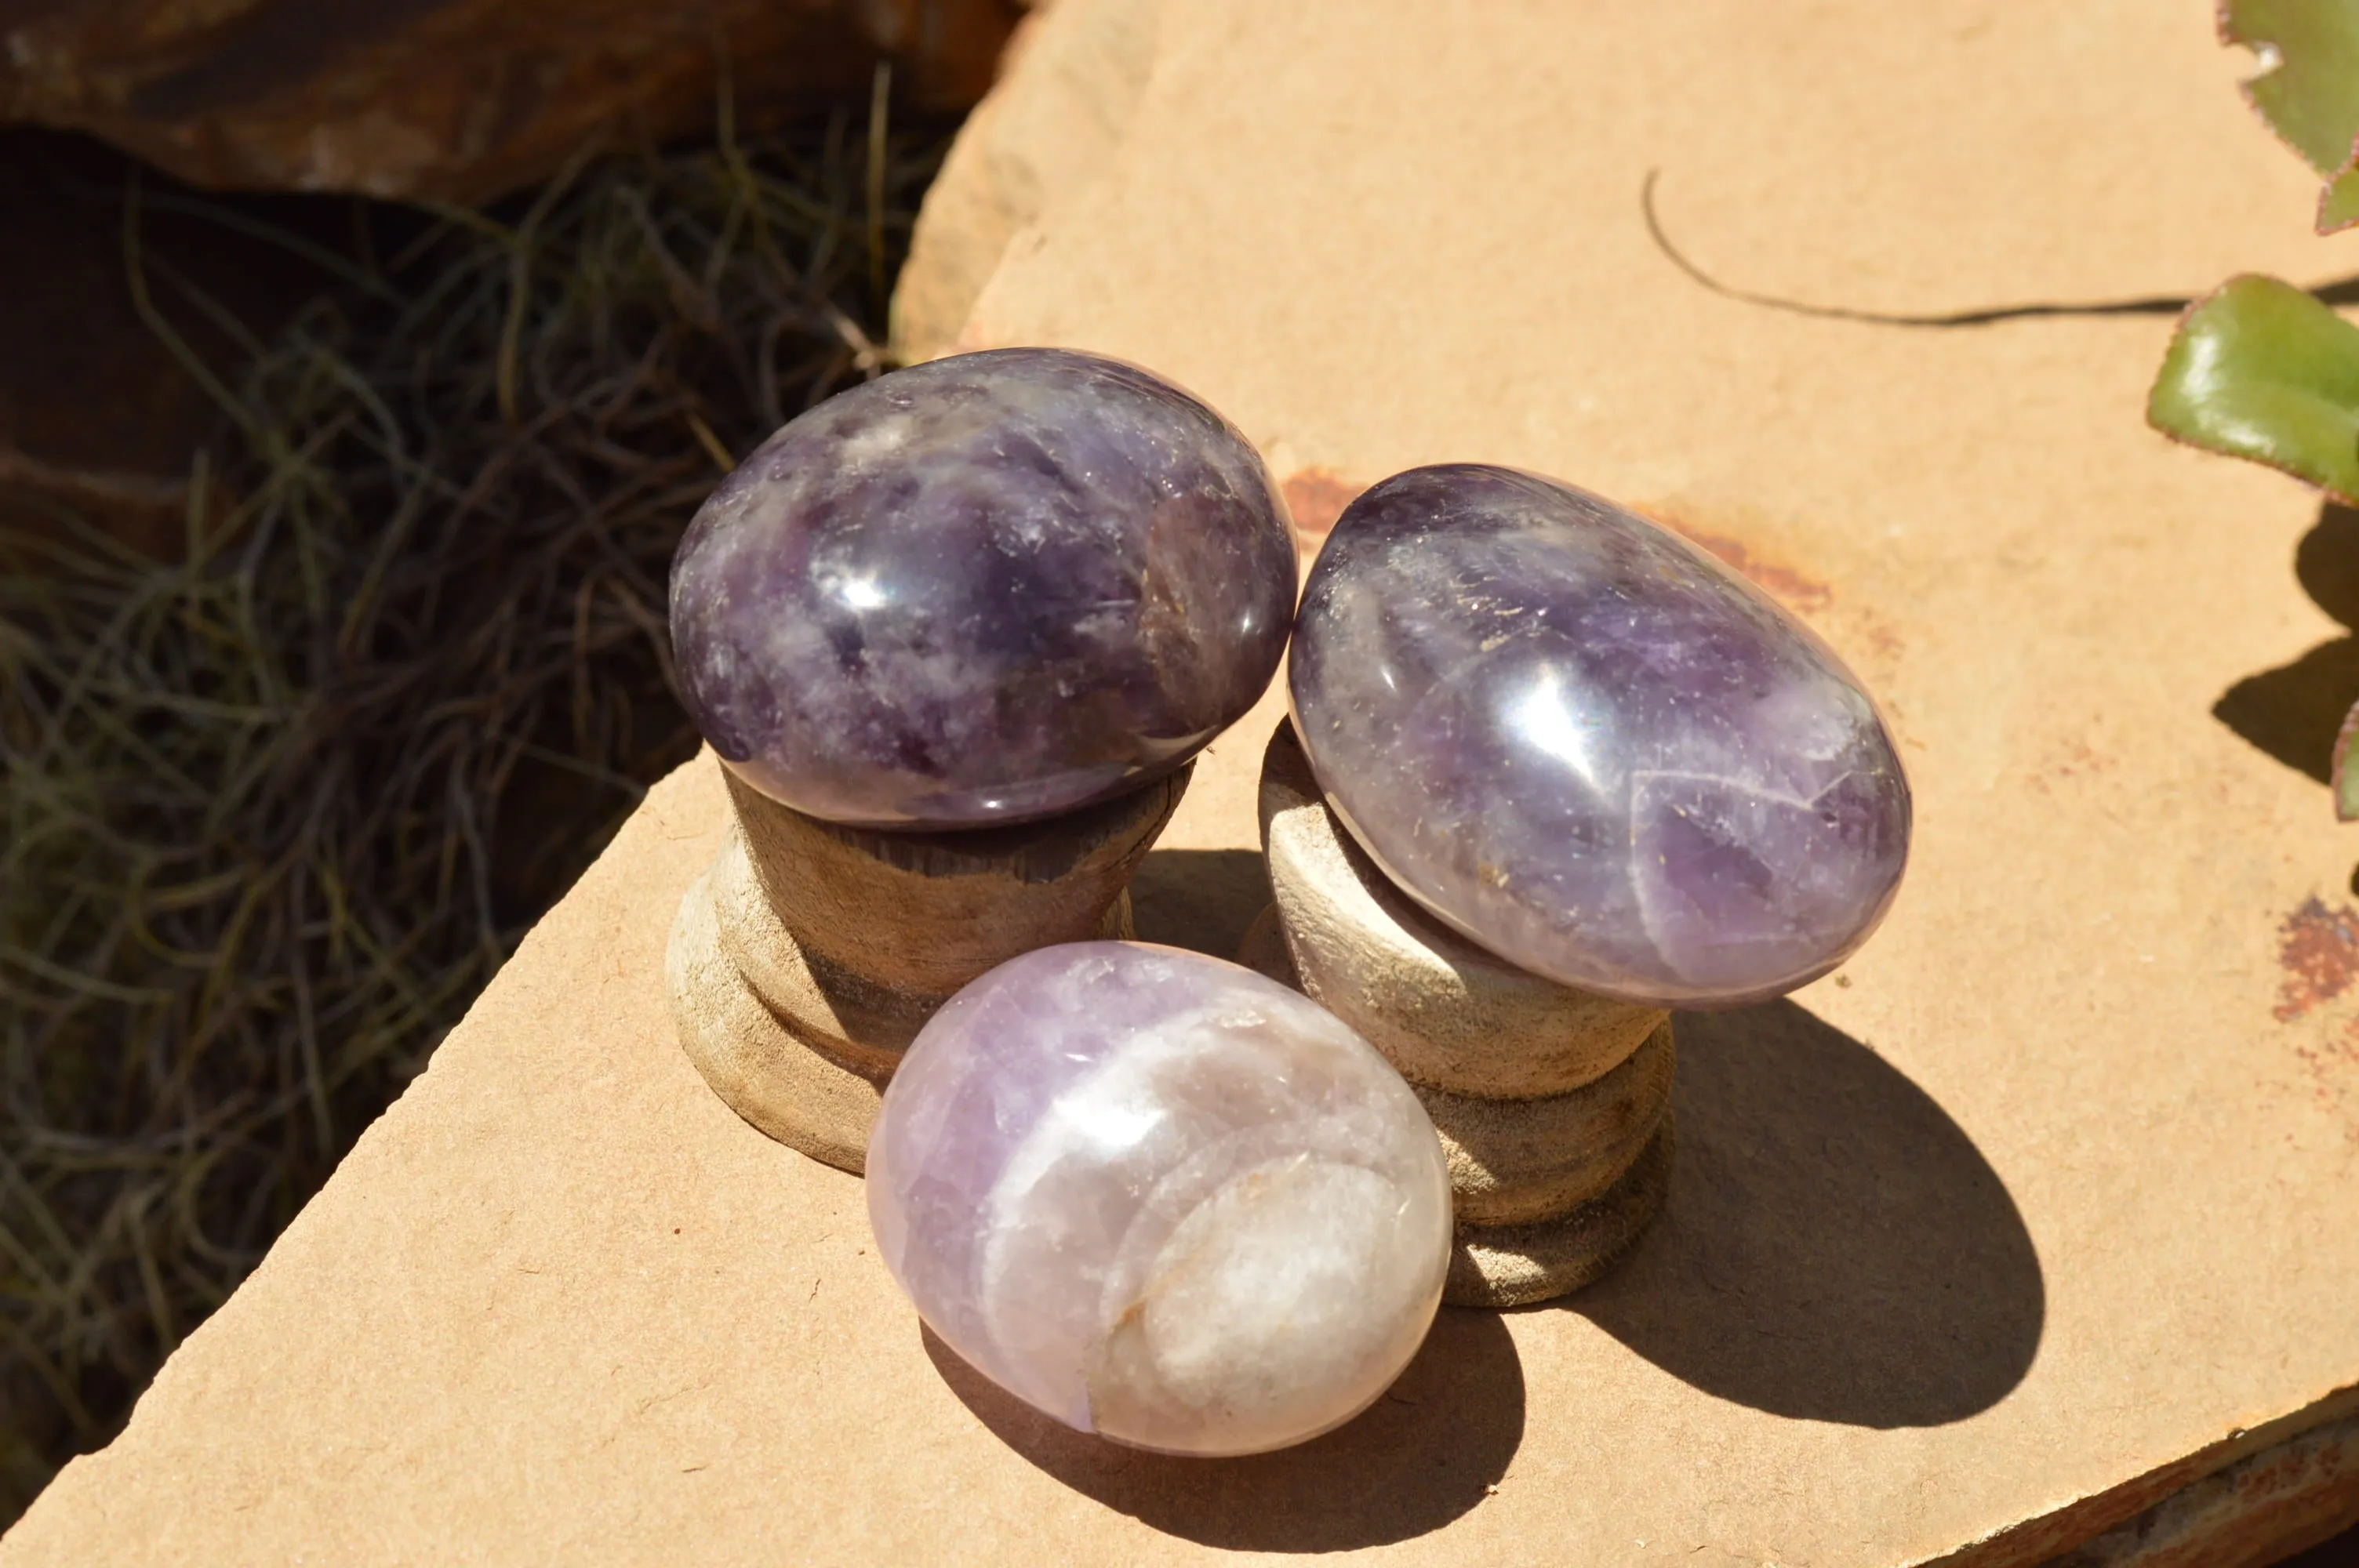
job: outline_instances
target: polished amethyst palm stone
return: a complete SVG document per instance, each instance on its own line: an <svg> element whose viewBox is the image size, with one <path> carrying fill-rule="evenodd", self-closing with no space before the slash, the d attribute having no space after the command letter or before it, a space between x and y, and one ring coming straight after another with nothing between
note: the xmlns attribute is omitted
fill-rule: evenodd
<svg viewBox="0 0 2359 1568"><path fill-rule="evenodd" d="M1283 1447L1339 1425L1376 1399L1412 1357L1436 1314L1451 1241L1451 1193L1438 1136L1413 1091L1367 1043L1304 997L1241 967L1191 953L1135 943L1095 942L1041 948L1000 966L960 990L912 1043L886 1095L866 1153L868 1210L883 1260L939 1336L983 1374L1060 1422L1133 1445L1187 1454L1234 1454Z"/></svg>
<svg viewBox="0 0 2359 1568"><path fill-rule="evenodd" d="M1517 965L1570 985L1639 1003L1690 1007L1734 1005L1782 993L1825 973L1857 948L1883 916L1900 879L1910 837L1910 795L1891 740L1869 696L1834 654L1804 626L1712 557L1644 519L1587 492L1514 470L1452 464L1406 471L1364 492L1343 515L1310 573L1291 651L1290 692L1298 733L1331 806L1391 880L1451 925Z"/></svg>
<svg viewBox="0 0 2359 1568"><path fill-rule="evenodd" d="M987 826L1049 816L1121 794L1179 766L1253 705L1272 677L1286 641L1297 569L1286 514L1259 457L1239 433L1205 405L1136 367L1082 353L1026 349L962 355L901 370L840 395L786 425L720 485L693 521L675 558L669 600L675 657L692 717L724 762L762 793L810 816L853 825L940 828Z"/></svg>

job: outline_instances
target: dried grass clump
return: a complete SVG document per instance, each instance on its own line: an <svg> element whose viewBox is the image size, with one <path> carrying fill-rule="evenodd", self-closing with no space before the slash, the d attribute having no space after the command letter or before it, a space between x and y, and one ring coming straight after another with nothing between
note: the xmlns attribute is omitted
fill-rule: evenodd
<svg viewBox="0 0 2359 1568"><path fill-rule="evenodd" d="M342 281L258 342L158 256L139 252L137 188L125 192L126 264L151 327L172 336L155 302L171 291L244 341L244 373L218 377L179 346L223 410L223 434L191 478L185 562L158 566L62 517L71 543L5 540L17 568L0 577L0 1520L14 1516L65 1457L107 1440L164 1356L234 1289L365 1125L400 1091L542 908L573 879L655 776L690 753L694 737L669 692L665 570L685 521L731 460L799 410L880 365L871 335L940 135L888 135L872 120L690 154L587 158L519 210L370 212L346 254L285 234ZM242 209L169 200L252 229Z"/></svg>

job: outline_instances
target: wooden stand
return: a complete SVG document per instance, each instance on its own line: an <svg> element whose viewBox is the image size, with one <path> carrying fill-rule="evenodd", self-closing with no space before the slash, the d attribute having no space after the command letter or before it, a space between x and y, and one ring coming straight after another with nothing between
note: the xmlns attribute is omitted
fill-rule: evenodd
<svg viewBox="0 0 2359 1568"><path fill-rule="evenodd" d="M670 935L667 975L682 1046L715 1092L756 1128L823 1162L859 1174L877 1106L904 1050L936 1010L968 981L1018 954L1061 942L1131 935L1126 882L1176 809L1190 773L1185 768L1131 795L1053 819L1004 827L935 833L888 832L830 825L780 806L726 773L734 820L717 859L683 898Z"/></svg>
<svg viewBox="0 0 2359 1568"><path fill-rule="evenodd" d="M1492 955L1428 915L1379 872L1327 806L1289 723L1279 728L1265 756L1259 799L1262 836L1276 902L1246 936L1240 960L1301 989L1362 1033L1394 1063L1419 1096L1440 1134L1451 1173L1459 1230L1444 1299L1457 1305L1510 1306L1565 1294L1600 1276L1655 1217L1668 1189L1672 1150L1673 1038L1668 1011L1610 1000L1536 977Z"/></svg>

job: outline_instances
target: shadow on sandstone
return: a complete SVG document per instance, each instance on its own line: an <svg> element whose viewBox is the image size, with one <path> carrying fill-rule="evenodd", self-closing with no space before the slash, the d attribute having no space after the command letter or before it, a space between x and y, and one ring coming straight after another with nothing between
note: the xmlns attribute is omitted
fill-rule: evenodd
<svg viewBox="0 0 2359 1568"><path fill-rule="evenodd" d="M2258 750L2324 784L2329 778L2332 746L2344 717L2359 698L2359 637L2346 637L2319 645L2288 665L2249 676L2230 687L2212 708L2215 718ZM2317 523L2298 545L2295 564L2296 579L2320 609L2346 627L2359 629L2359 511L2329 502L2321 507Z"/></svg>
<svg viewBox="0 0 2359 1568"><path fill-rule="evenodd" d="M1879 1428L1938 1425L1988 1409L2019 1383L2031 1365L2044 1328L2044 1279L2032 1240L2004 1184L1964 1131L1924 1092L1870 1049L1788 1000L1726 1012L1680 1015L1677 1021L1679 1150L1670 1195L1660 1219L1611 1275L1553 1308L1579 1313L1637 1354L1708 1394L1784 1416Z"/></svg>
<svg viewBox="0 0 2359 1568"><path fill-rule="evenodd" d="M1146 855L1130 884L1135 926L1138 939L1197 951L1234 961L1247 928L1271 899L1269 880L1261 856L1254 850L1158 849Z"/></svg>
<svg viewBox="0 0 2359 1568"><path fill-rule="evenodd" d="M1473 1509L1503 1476L1523 1437L1526 1397L1520 1362L1506 1327L1494 1314L1444 1308L1419 1357L1376 1405L1341 1429L1297 1448L1240 1459L1188 1459L1132 1451L1072 1431L1012 1397L969 1367L927 1329L924 1347L949 1388L991 1432L1026 1459L1068 1487L1168 1534L1223 1549L1285 1552L1341 1551L1403 1541L1440 1528Z"/></svg>

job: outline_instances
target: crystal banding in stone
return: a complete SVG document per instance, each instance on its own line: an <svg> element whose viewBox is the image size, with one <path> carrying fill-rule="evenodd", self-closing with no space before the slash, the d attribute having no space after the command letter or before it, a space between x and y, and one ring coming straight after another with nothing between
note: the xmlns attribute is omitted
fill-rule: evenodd
<svg viewBox="0 0 2359 1568"><path fill-rule="evenodd" d="M1451 1199L1440 1141L1416 1096L1369 1044L1306 998L1235 964L1140 943L1093 942L1044 948L1003 964L960 992L924 1027L887 1090L867 1152L867 1198L881 1256L930 1326L961 1357L1012 1393L1069 1425L1136 1446L1190 1454L1235 1454L1288 1446L1341 1424L1381 1395L1418 1349L1437 1309L1451 1242Z"/></svg>

